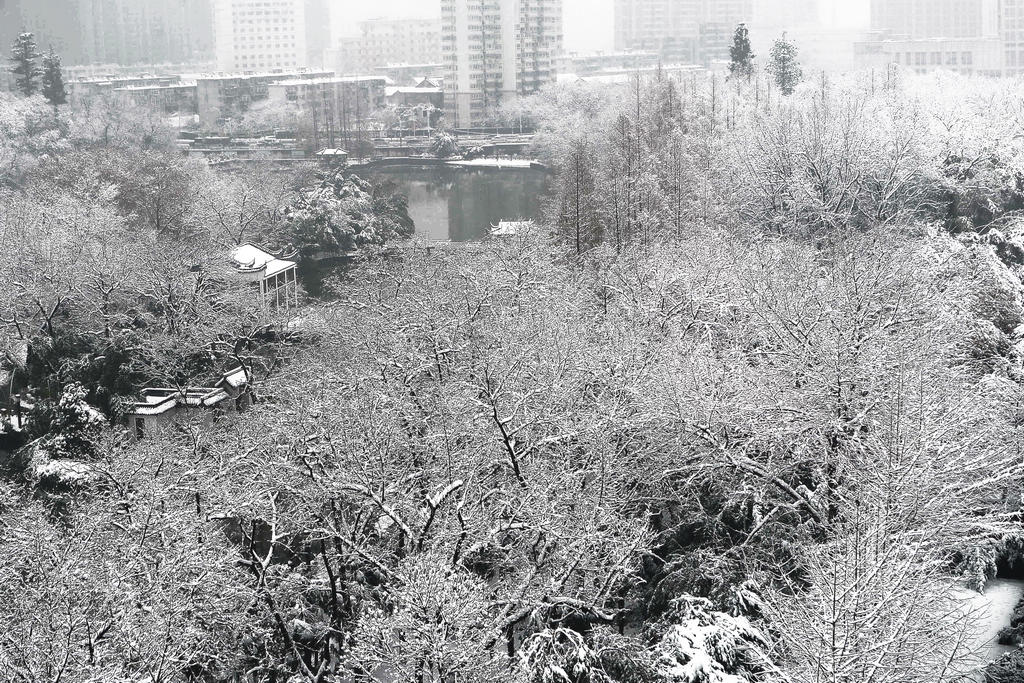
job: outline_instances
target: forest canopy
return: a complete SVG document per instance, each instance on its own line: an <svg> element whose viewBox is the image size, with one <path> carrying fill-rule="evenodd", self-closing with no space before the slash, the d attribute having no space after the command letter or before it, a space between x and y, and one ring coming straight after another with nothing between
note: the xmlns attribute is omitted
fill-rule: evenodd
<svg viewBox="0 0 1024 683"><path fill-rule="evenodd" d="M220 173L171 153L162 128L123 124L124 111L52 113L40 100L0 96L3 268L0 308L5 371L37 398L36 429L22 444L2 444L0 493L0 666L20 681L510 681L534 683L953 682L981 665L974 623L961 597L1019 558L1021 546L1024 152L1017 132L1024 99L1014 82L894 73L803 83L785 97L758 79L642 77L625 86L559 85L515 106L537 125L536 152L553 170L548 219L514 237L427 248L413 236L404 198L347 174ZM227 263L232 248L249 241L352 257L320 298L307 297L295 324L270 325ZM196 413L140 440L123 428L123 402L146 385L194 386L239 363L251 372L255 401L250 410L210 420Z"/></svg>

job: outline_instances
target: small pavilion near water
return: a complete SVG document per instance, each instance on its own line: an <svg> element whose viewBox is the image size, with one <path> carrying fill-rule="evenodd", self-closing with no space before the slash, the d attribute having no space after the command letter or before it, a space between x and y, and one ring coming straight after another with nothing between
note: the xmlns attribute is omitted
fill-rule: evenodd
<svg viewBox="0 0 1024 683"><path fill-rule="evenodd" d="M261 303L265 311L298 307L298 293L297 262L292 259L294 255L282 256L255 245L248 243L238 246L232 253L232 262L240 276L247 280L258 283Z"/></svg>

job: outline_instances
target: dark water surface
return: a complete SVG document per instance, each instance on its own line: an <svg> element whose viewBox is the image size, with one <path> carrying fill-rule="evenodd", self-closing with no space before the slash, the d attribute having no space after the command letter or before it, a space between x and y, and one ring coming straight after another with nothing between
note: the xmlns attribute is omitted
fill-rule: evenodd
<svg viewBox="0 0 1024 683"><path fill-rule="evenodd" d="M437 165L429 166L403 166L382 167L371 170L358 170L357 174L368 179L389 180L396 184L397 190L408 197L410 215L414 221L416 237L434 240L468 241L485 237L492 226L503 220L541 219L550 176L545 170L526 168L468 168ZM324 287L324 279L344 273L351 263L345 258L317 261L302 260L299 267L299 277L307 293L316 298L330 298L330 293Z"/></svg>
<svg viewBox="0 0 1024 683"><path fill-rule="evenodd" d="M549 176L546 171L535 169L464 168L445 166L394 166L375 169L365 174L372 178L393 180L409 200L409 212L415 223L417 236L438 240L466 241L486 236L491 225L503 220L540 219L545 195L549 188Z"/></svg>

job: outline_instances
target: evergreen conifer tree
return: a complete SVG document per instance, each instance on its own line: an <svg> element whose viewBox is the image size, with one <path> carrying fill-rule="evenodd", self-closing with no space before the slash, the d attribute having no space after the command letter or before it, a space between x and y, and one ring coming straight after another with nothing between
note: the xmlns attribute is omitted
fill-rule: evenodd
<svg viewBox="0 0 1024 683"><path fill-rule="evenodd" d="M38 66L37 61L40 57L33 34L28 32L22 32L15 40L12 46L10 60L13 65L10 72L16 75L16 87L24 96L31 96L39 90L39 78L42 73Z"/></svg>
<svg viewBox="0 0 1024 683"><path fill-rule="evenodd" d="M745 24L740 23L735 30L733 44L730 48L730 59L729 71L732 78L744 77L749 81L753 74L754 69L753 62L755 56L752 50L748 30Z"/></svg>
<svg viewBox="0 0 1024 683"><path fill-rule="evenodd" d="M770 54L770 61L767 69L773 76L776 84L784 95L792 95L803 76L798 59L798 48L792 43L788 41L784 33L782 38L775 41Z"/></svg>
<svg viewBox="0 0 1024 683"><path fill-rule="evenodd" d="M54 107L67 103L67 95L62 72L61 59L51 48L48 54L42 58L42 94Z"/></svg>

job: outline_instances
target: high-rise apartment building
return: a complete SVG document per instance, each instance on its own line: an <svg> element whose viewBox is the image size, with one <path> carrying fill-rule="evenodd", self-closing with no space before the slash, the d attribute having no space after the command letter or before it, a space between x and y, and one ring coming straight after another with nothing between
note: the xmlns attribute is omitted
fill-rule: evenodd
<svg viewBox="0 0 1024 683"><path fill-rule="evenodd" d="M215 0L214 29L217 69L227 72L245 72L294 69L307 66L307 26L305 14L306 0Z"/></svg>
<svg viewBox="0 0 1024 683"><path fill-rule="evenodd" d="M756 56L755 61L762 67L768 62L773 44L784 35L799 49L799 59L805 74L818 74L822 71L841 72L855 68L854 45L863 38L863 29L843 25L836 17L837 5L848 0L755 0L753 4L753 19L749 27L752 46Z"/></svg>
<svg viewBox="0 0 1024 683"><path fill-rule="evenodd" d="M118 64L122 65L199 63L211 59L213 50L212 11L210 0L77 0L80 37L83 62L90 64Z"/></svg>
<svg viewBox="0 0 1024 683"><path fill-rule="evenodd" d="M45 51L51 47L61 55L65 64L78 64L83 62L83 53L79 28L79 9L76 2L65 0L0 0L0 46L6 59L10 45L20 32L25 31L33 33L41 49Z"/></svg>
<svg viewBox="0 0 1024 683"><path fill-rule="evenodd" d="M754 0L752 8L752 27L758 29L775 33L809 25L821 25L818 0Z"/></svg>
<svg viewBox="0 0 1024 683"><path fill-rule="evenodd" d="M357 23L356 35L338 40L334 48L328 51L324 64L340 73L351 74L369 74L382 67L400 64L435 64L441 60L441 23L439 19L374 19Z"/></svg>
<svg viewBox="0 0 1024 683"><path fill-rule="evenodd" d="M211 0L5 0L0 0L0 42L8 46L16 33L22 30L34 33L42 51L51 48L61 55L64 65L113 65L201 64L213 58L213 44Z"/></svg>
<svg viewBox="0 0 1024 683"><path fill-rule="evenodd" d="M640 50L656 52L668 61L694 62L698 51L700 34L700 20L702 0L616 0L614 11L614 29L615 47L619 50Z"/></svg>
<svg viewBox="0 0 1024 683"><path fill-rule="evenodd" d="M751 24L753 17L754 0L615 0L615 38L616 50L635 49L657 51L665 61L706 64L728 58L728 50L736 26L741 23Z"/></svg>
<svg viewBox="0 0 1024 683"><path fill-rule="evenodd" d="M306 34L307 66L311 68L324 68L325 54L331 43L331 0L305 0L305 10L304 14Z"/></svg>
<svg viewBox="0 0 1024 683"><path fill-rule="evenodd" d="M1002 44L1004 64L1004 73L1011 75L1018 75L1024 73L1024 0L1001 0L1000 7L999 27Z"/></svg>
<svg viewBox="0 0 1024 683"><path fill-rule="evenodd" d="M974 38L995 36L997 32L1000 9L1001 0L871 0L871 28L875 31L885 31L897 36L914 39L933 38Z"/></svg>
<svg viewBox="0 0 1024 683"><path fill-rule="evenodd" d="M735 29L740 24L752 24L755 0L702 0L700 21L700 46L699 61L707 65L717 62L729 60L729 49L732 45Z"/></svg>
<svg viewBox="0 0 1024 683"><path fill-rule="evenodd" d="M447 120L454 126L471 126L483 124L502 103L520 96L533 93L556 78L556 62L562 50L562 0L442 0L442 49L445 61L445 106Z"/></svg>

